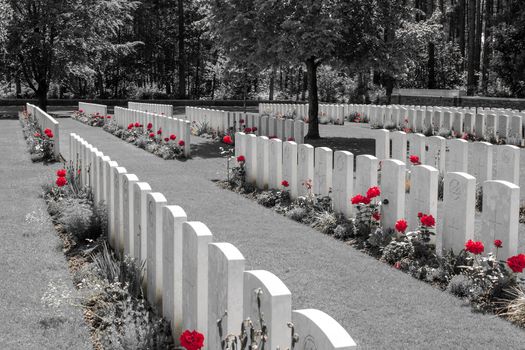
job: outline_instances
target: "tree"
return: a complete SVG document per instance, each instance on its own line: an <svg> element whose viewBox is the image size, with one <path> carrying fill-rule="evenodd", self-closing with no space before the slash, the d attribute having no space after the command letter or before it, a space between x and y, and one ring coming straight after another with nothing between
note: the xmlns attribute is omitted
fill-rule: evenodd
<svg viewBox="0 0 525 350"><path fill-rule="evenodd" d="M118 0L103 0L95 2L88 0L51 0L44 2L37 0L8 0L13 10L13 18L9 26L9 44L8 48L11 58L20 68L27 84L36 94L39 106L45 110L47 105L47 96L51 82L59 80L68 74L94 74L94 69L90 64L89 55L100 50L122 49L123 44L114 44L109 40L110 36L115 36L125 20L130 19L131 11L137 7L138 3L134 1Z"/></svg>
<svg viewBox="0 0 525 350"><path fill-rule="evenodd" d="M0 54L5 49L3 46L7 38L7 28L10 22L12 15L12 10L7 0L0 0Z"/></svg>

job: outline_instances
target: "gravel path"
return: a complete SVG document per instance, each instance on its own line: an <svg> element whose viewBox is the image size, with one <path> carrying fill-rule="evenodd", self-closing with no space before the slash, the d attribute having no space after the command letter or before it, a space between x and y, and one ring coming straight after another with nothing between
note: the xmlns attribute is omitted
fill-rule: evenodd
<svg viewBox="0 0 525 350"><path fill-rule="evenodd" d="M247 269L267 269L282 279L292 292L294 309L316 308L327 312L344 326L362 349L388 349L455 348L470 349L523 348L524 331L495 316L473 313L467 303L415 279L354 249L343 243L280 215L232 192L220 188L210 180L225 178L225 161L218 156L217 146L198 138L199 156L189 161L166 161L124 142L98 128L93 128L72 120L61 120L61 132L64 137L61 146L66 157L69 144L66 135L75 132L138 177L166 196L168 203L180 205L185 209L189 219L204 222L214 234L216 241L227 241L237 246L247 259Z"/></svg>
<svg viewBox="0 0 525 350"><path fill-rule="evenodd" d="M40 163L33 164L26 149L19 122L14 120L0 121L0 194L1 219L0 234L2 241L0 248L1 265L0 274L0 349L92 349L88 328L84 324L81 309L67 305L62 305L58 308L51 308L43 305L41 298L49 289L50 284L56 285L60 292L75 293L68 270L67 263L62 252L62 242L58 237L47 213L44 201L38 197L41 184L49 177L53 177L56 166L45 166Z"/></svg>

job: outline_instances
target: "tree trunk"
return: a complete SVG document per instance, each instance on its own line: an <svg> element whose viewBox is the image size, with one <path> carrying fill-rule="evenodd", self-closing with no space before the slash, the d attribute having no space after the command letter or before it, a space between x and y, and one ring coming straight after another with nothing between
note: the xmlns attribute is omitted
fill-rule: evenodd
<svg viewBox="0 0 525 350"><path fill-rule="evenodd" d="M38 105L45 113L47 110L47 95L49 88L48 82L42 81L38 83L38 88L36 92L36 93L38 100Z"/></svg>
<svg viewBox="0 0 525 350"><path fill-rule="evenodd" d="M314 56L306 60L307 75L308 87L308 97L309 109L308 118L309 122L308 127L308 132L305 138L310 139L319 139L320 137L319 131L318 108L319 106L318 101L317 78L316 74L317 72L317 65Z"/></svg>
<svg viewBox="0 0 525 350"><path fill-rule="evenodd" d="M21 88L21 82L20 77L18 72L15 77L16 94L16 98L20 98L21 96L22 89Z"/></svg>
<svg viewBox="0 0 525 350"><path fill-rule="evenodd" d="M475 39L476 17L476 0L469 0L468 5L468 51L467 60L468 58L467 67L467 95L472 96L475 92L476 88L475 69Z"/></svg>
<svg viewBox="0 0 525 350"><path fill-rule="evenodd" d="M466 0L460 0L458 4L458 24L459 40L460 50L463 57L465 57L465 49L466 45L465 34L465 8Z"/></svg>
<svg viewBox="0 0 525 350"><path fill-rule="evenodd" d="M428 72L428 82L427 89L434 89L436 85L435 82L435 47L434 43L430 42L428 44L428 60L427 64ZM434 10L433 5L433 0L427 0L426 18L429 19L431 18Z"/></svg>
<svg viewBox="0 0 525 350"><path fill-rule="evenodd" d="M482 12L483 8L483 1L479 0L476 0L476 30L474 58L475 62L475 71L478 72L480 71L481 51L482 24L482 20L483 16Z"/></svg>
<svg viewBox="0 0 525 350"><path fill-rule="evenodd" d="M183 0L178 0L178 13L179 29L178 48L179 52L178 69L178 92L179 98L185 99L186 95L186 62L184 39L185 39L184 24L184 4Z"/></svg>
<svg viewBox="0 0 525 350"><path fill-rule="evenodd" d="M274 98L274 95L275 79L276 70L274 66L272 66L271 73L270 72L269 90L269 99L271 102Z"/></svg>
<svg viewBox="0 0 525 350"><path fill-rule="evenodd" d="M492 32L492 22L493 4L493 0L486 0L485 13L485 19L484 42L483 47L482 72L482 89L484 94L486 94L488 89L488 68L490 60L491 52L491 47L490 43Z"/></svg>

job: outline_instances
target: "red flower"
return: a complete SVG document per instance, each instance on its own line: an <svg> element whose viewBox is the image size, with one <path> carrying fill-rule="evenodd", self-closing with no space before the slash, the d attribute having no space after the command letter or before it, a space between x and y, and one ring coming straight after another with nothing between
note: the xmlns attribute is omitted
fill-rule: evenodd
<svg viewBox="0 0 525 350"><path fill-rule="evenodd" d="M165 142L169 142L170 139L167 137L165 138L164 139Z"/></svg>
<svg viewBox="0 0 525 350"><path fill-rule="evenodd" d="M401 219L397 221L395 225L395 228L398 232L403 233L405 232L408 226L406 221L407 220Z"/></svg>
<svg viewBox="0 0 525 350"><path fill-rule="evenodd" d="M58 177L56 180L56 184L58 187L62 187L67 184L67 179L64 177Z"/></svg>
<svg viewBox="0 0 525 350"><path fill-rule="evenodd" d="M83 109L79 109L79 113L84 113Z"/></svg>
<svg viewBox="0 0 525 350"><path fill-rule="evenodd" d="M289 141L294 141L296 140L292 137L290 137L286 140Z"/></svg>
<svg viewBox="0 0 525 350"><path fill-rule="evenodd" d="M109 115L105 118L110 119L111 119L111 116Z"/></svg>
<svg viewBox="0 0 525 350"><path fill-rule="evenodd" d="M246 133L251 133L252 131L252 129L250 128L245 128L244 131Z"/></svg>
<svg viewBox="0 0 525 350"><path fill-rule="evenodd" d="M409 158L410 162L414 165L418 165L420 164L420 160L419 156L415 155L411 155Z"/></svg>
<svg viewBox="0 0 525 350"><path fill-rule="evenodd" d="M133 128L134 126L134 124L132 123L130 123L127 128L129 130Z"/></svg>
<svg viewBox="0 0 525 350"><path fill-rule="evenodd" d="M288 181L285 180L284 179L281 183L282 186L286 188L290 186L289 185Z"/></svg>
<svg viewBox="0 0 525 350"><path fill-rule="evenodd" d="M186 145L185 144L184 140L180 140L178 143L178 145L182 147L182 146Z"/></svg>
<svg viewBox="0 0 525 350"><path fill-rule="evenodd" d="M233 143L232 138L228 135L227 135L223 137L223 142L227 144L231 144Z"/></svg>
<svg viewBox="0 0 525 350"><path fill-rule="evenodd" d="M379 212L375 212L372 214L372 218L377 221L380 221L381 216Z"/></svg>
<svg viewBox="0 0 525 350"><path fill-rule="evenodd" d="M244 124L245 120L244 122L244 119L240 119L240 124Z"/></svg>
<svg viewBox="0 0 525 350"><path fill-rule="evenodd" d="M180 345L188 350L198 350L202 348L204 344L204 338L203 334L200 333L194 330L194 331L185 330L181 335L179 339L180 343Z"/></svg>
<svg viewBox="0 0 525 350"><path fill-rule="evenodd" d="M137 122L133 125L136 127L140 127L140 123Z"/></svg>
<svg viewBox="0 0 525 350"><path fill-rule="evenodd" d="M484 246L482 242L480 241L474 241L470 240L465 243L465 250L471 253L476 255L480 254L484 252Z"/></svg>
<svg viewBox="0 0 525 350"><path fill-rule="evenodd" d="M256 127L252 127L252 131L255 132L259 129Z"/></svg>
<svg viewBox="0 0 525 350"><path fill-rule="evenodd" d="M367 192L367 197L370 199L374 198L380 195L380 188L376 186L372 186L374 187L370 187Z"/></svg>
<svg viewBox="0 0 525 350"><path fill-rule="evenodd" d="M507 259L507 264L510 269L515 273L521 273L525 267L525 254L518 254Z"/></svg>
<svg viewBox="0 0 525 350"><path fill-rule="evenodd" d="M64 169L61 169L57 171L56 174L59 177L65 177L67 173L68 172Z"/></svg>
<svg viewBox="0 0 525 350"><path fill-rule="evenodd" d="M152 131L149 135L150 138L154 138L155 136L155 135Z"/></svg>
<svg viewBox="0 0 525 350"><path fill-rule="evenodd" d="M360 194L359 194L355 195L355 196L351 198L351 203L355 205L358 204L362 203L365 197L364 197Z"/></svg>
<svg viewBox="0 0 525 350"><path fill-rule="evenodd" d="M53 136L53 133L51 129L47 128L44 131L44 132L46 135L47 136L50 138L54 137Z"/></svg>
<svg viewBox="0 0 525 350"><path fill-rule="evenodd" d="M148 123L147 126L147 130L151 130L153 126L152 123Z"/></svg>
<svg viewBox="0 0 525 350"><path fill-rule="evenodd" d="M501 248L502 246L502 241L498 239L496 240L494 240L494 244L496 248Z"/></svg>
<svg viewBox="0 0 525 350"><path fill-rule="evenodd" d="M397 262L392 266L397 269L401 269L401 264L399 261Z"/></svg>
<svg viewBox="0 0 525 350"><path fill-rule="evenodd" d="M435 223L435 220L433 216L431 215L422 215L420 219L422 225L428 227L434 227Z"/></svg>
<svg viewBox="0 0 525 350"><path fill-rule="evenodd" d="M34 137L41 137L41 134L37 132L34 134Z"/></svg>
<svg viewBox="0 0 525 350"><path fill-rule="evenodd" d="M244 156L242 155L241 155L237 157L237 162L245 162L246 160Z"/></svg>
<svg viewBox="0 0 525 350"><path fill-rule="evenodd" d="M161 135L162 133L162 129L159 129L157 132L158 135Z"/></svg>
<svg viewBox="0 0 525 350"><path fill-rule="evenodd" d="M423 215L423 213L422 212L418 212L417 216L419 217L417 218L421 218Z"/></svg>
<svg viewBox="0 0 525 350"><path fill-rule="evenodd" d="M169 140L175 140L176 139L176 135L172 134L171 134L169 138L171 139Z"/></svg>
<svg viewBox="0 0 525 350"><path fill-rule="evenodd" d="M371 200L371 199L367 197L363 197L362 203L366 205L370 204Z"/></svg>

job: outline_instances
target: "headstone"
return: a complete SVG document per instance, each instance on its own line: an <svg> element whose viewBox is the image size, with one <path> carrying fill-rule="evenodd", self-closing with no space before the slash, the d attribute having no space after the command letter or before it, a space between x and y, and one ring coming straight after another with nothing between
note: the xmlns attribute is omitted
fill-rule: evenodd
<svg viewBox="0 0 525 350"><path fill-rule="evenodd" d="M212 241L213 237L206 225L200 222L185 222L183 225L183 249L182 264L183 268L182 297L182 329L197 330L204 335L204 339L207 340L208 316L208 246Z"/></svg>
<svg viewBox="0 0 525 350"><path fill-rule="evenodd" d="M353 172L354 156L351 152L345 151L336 151L334 154L333 187L333 203L334 211L341 213L347 218L350 218L352 213L352 206L350 200L353 194Z"/></svg>
<svg viewBox="0 0 525 350"><path fill-rule="evenodd" d="M187 216L184 210L179 206L173 205L163 206L163 249L162 253L163 267L163 283L162 296L163 316L170 322L173 336L177 340L182 331L182 277L183 252L182 248L183 242L183 223L187 221Z"/></svg>
<svg viewBox="0 0 525 350"><path fill-rule="evenodd" d="M257 177L257 137L253 134L249 134L245 136L247 140L246 143L246 152L245 156L246 160L245 164L246 174L246 181L252 184L255 184Z"/></svg>
<svg viewBox="0 0 525 350"><path fill-rule="evenodd" d="M265 189L268 187L269 173L269 149L270 143L268 137L264 136L257 137L257 187L260 189Z"/></svg>
<svg viewBox="0 0 525 350"><path fill-rule="evenodd" d="M115 188L114 205L113 203L114 213L113 217L114 221L113 226L114 226L113 245L114 250L120 255L123 253L123 248L124 236L123 229L124 205L123 201L124 193L124 187L122 184L123 175L126 173L126 169L122 167L118 167L114 169L114 175L113 179Z"/></svg>
<svg viewBox="0 0 525 350"><path fill-rule="evenodd" d="M306 309L302 310L294 310L292 313L292 323L294 324L295 330L299 335L299 340L295 345L295 349L314 350L347 350L357 348L357 345L345 329L336 321L324 312L314 309Z"/></svg>
<svg viewBox="0 0 525 350"><path fill-rule="evenodd" d="M510 124L508 138L508 143L514 145L521 146L523 137L522 130L522 117L519 115L514 115L510 117Z"/></svg>
<svg viewBox="0 0 525 350"><path fill-rule="evenodd" d="M268 123L269 117L267 116L262 116L260 117L261 121L261 124L260 135L265 136L269 136Z"/></svg>
<svg viewBox="0 0 525 350"><path fill-rule="evenodd" d="M474 127L475 123L474 116L472 113L465 113L464 116L464 123L463 121L464 128L464 132L470 134L474 134Z"/></svg>
<svg viewBox="0 0 525 350"><path fill-rule="evenodd" d="M492 114L488 114L487 116L486 114L486 126L484 138L491 143L493 139L497 139L498 135L498 120L496 115Z"/></svg>
<svg viewBox="0 0 525 350"><path fill-rule="evenodd" d="M443 253L452 250L455 254L459 254L468 240L474 238L474 233L476 193L476 179L472 176L466 173L456 172L448 172L444 177L443 219L438 236L442 238L442 249Z"/></svg>
<svg viewBox="0 0 525 350"><path fill-rule="evenodd" d="M147 258L146 266L147 270L147 295L150 302L158 311L162 311L162 278L163 274L162 265L162 249L163 245L162 238L163 233L162 220L163 207L167 205L167 199L160 193L154 193L150 192L147 195Z"/></svg>
<svg viewBox="0 0 525 350"><path fill-rule="evenodd" d="M306 196L308 193L308 186L313 185L314 175L314 147L308 144L298 144L298 170L297 174L298 194L301 196Z"/></svg>
<svg viewBox="0 0 525 350"><path fill-rule="evenodd" d="M390 135L389 137L390 132L388 130L384 129L379 129L381 130L376 130L375 135L375 154L377 158L381 160L390 158Z"/></svg>
<svg viewBox="0 0 525 350"><path fill-rule="evenodd" d="M425 164L437 168L440 172L444 176L446 163L445 164L446 156L446 139L440 136L432 136L427 138L427 151L425 157Z"/></svg>
<svg viewBox="0 0 525 350"><path fill-rule="evenodd" d="M431 166L425 165L420 165L412 168L408 210L408 216L407 218L409 230L415 230L419 225L419 219L417 214L420 212L427 215L432 215L435 219L437 216L438 187L438 177L439 171Z"/></svg>
<svg viewBox="0 0 525 350"><path fill-rule="evenodd" d="M285 119L281 118L278 118L276 121L276 134L277 138L282 139L280 140L285 140L284 135L284 131Z"/></svg>
<svg viewBox="0 0 525 350"><path fill-rule="evenodd" d="M269 167L269 189L278 189L281 187L282 177L282 158L283 154L282 150L283 148L281 140L276 138L269 141L270 146Z"/></svg>
<svg viewBox="0 0 525 350"><path fill-rule="evenodd" d="M314 177L313 186L315 194L319 194L323 196L328 196L330 192L332 185L332 173L333 153L331 149L326 147L315 147L314 172Z"/></svg>
<svg viewBox="0 0 525 350"><path fill-rule="evenodd" d="M250 318L254 324L255 329L262 329L259 320L258 303L258 299L267 329L268 339L267 345L269 349L287 349L291 348L291 341L290 330L287 325L291 320L291 294L289 290L280 279L270 272L262 270L244 271L244 303L243 319Z"/></svg>
<svg viewBox="0 0 525 350"><path fill-rule="evenodd" d="M468 141L461 139L448 139L447 144L448 152L446 156L446 172L468 172Z"/></svg>
<svg viewBox="0 0 525 350"><path fill-rule="evenodd" d="M404 162L396 159L391 159L382 161L381 171L382 175L381 180L381 199L382 203L381 210L381 222L384 229L394 229L397 220L404 218L405 214L405 194L406 172L406 166Z"/></svg>
<svg viewBox="0 0 525 350"><path fill-rule="evenodd" d="M302 120L298 120L294 122L294 137L295 141L297 144L301 144L304 143L304 132L305 124Z"/></svg>
<svg viewBox="0 0 525 350"><path fill-rule="evenodd" d="M487 142L474 142L469 145L472 149L470 160L468 167L468 172L474 176L476 180L478 186L482 186L484 182L488 180L492 180L493 162L493 145Z"/></svg>
<svg viewBox="0 0 525 350"><path fill-rule="evenodd" d="M138 177L133 174L124 174L121 180L122 184L123 194L123 220L122 224L123 238L123 243L124 255L132 258L136 258L134 255L134 217L134 184L139 181Z"/></svg>
<svg viewBox="0 0 525 350"><path fill-rule="evenodd" d="M510 182L519 185L520 171L520 148L510 145L502 145L496 146L497 156L497 164L495 180L501 180Z"/></svg>
<svg viewBox="0 0 525 350"><path fill-rule="evenodd" d="M118 168L118 163L114 161L110 161L105 164L106 187L107 193L106 192L107 204L108 228L108 238L109 242L113 247L114 241L114 236L116 231L114 224L115 220L114 215L114 207L116 195L116 189L114 183L114 169Z"/></svg>
<svg viewBox="0 0 525 350"><path fill-rule="evenodd" d="M284 136L286 141L291 140L295 140L294 137L294 120L292 119L286 119L285 122L285 134Z"/></svg>
<svg viewBox="0 0 525 350"><path fill-rule="evenodd" d="M405 162L407 158L407 133L400 131L395 131L390 133L391 143L391 148L392 158Z"/></svg>
<svg viewBox="0 0 525 350"><path fill-rule="evenodd" d="M452 130L452 112L448 110L443 112L443 119L442 128L446 130Z"/></svg>
<svg viewBox="0 0 525 350"><path fill-rule="evenodd" d="M222 319L221 325L223 336L230 334L237 334L239 331L239 327L243 321L243 292L245 261L244 257L236 247L229 243L210 243L208 251L208 336L207 342L209 348L214 347L210 344L221 344L222 340L218 333L217 320Z"/></svg>
<svg viewBox="0 0 525 350"><path fill-rule="evenodd" d="M463 131L463 120L464 116L463 113L459 112L455 112L453 115L452 129L456 135L462 135Z"/></svg>
<svg viewBox="0 0 525 350"><path fill-rule="evenodd" d="M503 247L498 250L498 260L504 260L517 254L518 248L519 204L520 188L516 185L506 181L495 180L497 181L488 181L484 183L483 190L482 218L481 235L475 238L484 242L485 249L485 253L494 252L495 254L494 240L498 239L503 242Z"/></svg>
<svg viewBox="0 0 525 350"><path fill-rule="evenodd" d="M508 135L509 127L509 117L506 115L499 115L497 118L497 122L498 126L497 130L498 138L501 139L507 139Z"/></svg>
<svg viewBox="0 0 525 350"><path fill-rule="evenodd" d="M378 177L379 159L373 156L369 155L358 155L356 158L356 185L354 190L354 194L360 194L365 195L369 188L378 185Z"/></svg>
<svg viewBox="0 0 525 350"><path fill-rule="evenodd" d="M414 156L412 155L418 156L421 164L424 164L425 160L426 150L426 137L422 134L417 133L415 134L410 134L409 141L409 156Z"/></svg>
<svg viewBox="0 0 525 350"><path fill-rule="evenodd" d="M290 193L292 199L297 198L298 194L297 174L298 148L296 143L291 141L283 142L283 154L282 173L282 177L283 181L287 181L289 185L287 189Z"/></svg>
<svg viewBox="0 0 525 350"><path fill-rule="evenodd" d="M477 114L476 116L474 129L474 133L477 138L482 139L485 137L485 132L486 128L485 125L486 121L486 117L485 114Z"/></svg>

